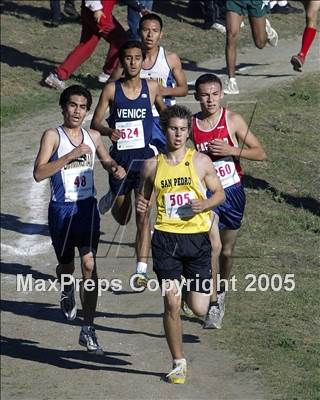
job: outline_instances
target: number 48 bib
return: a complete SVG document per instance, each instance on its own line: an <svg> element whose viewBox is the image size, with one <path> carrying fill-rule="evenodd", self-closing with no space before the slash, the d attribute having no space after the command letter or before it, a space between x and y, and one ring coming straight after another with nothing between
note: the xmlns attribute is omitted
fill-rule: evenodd
<svg viewBox="0 0 320 400"><path fill-rule="evenodd" d="M64 175L65 197L70 201L75 201L84 199L88 197L92 196L93 178L91 169L85 170L82 169L80 170L76 168L75 169L65 170Z"/></svg>

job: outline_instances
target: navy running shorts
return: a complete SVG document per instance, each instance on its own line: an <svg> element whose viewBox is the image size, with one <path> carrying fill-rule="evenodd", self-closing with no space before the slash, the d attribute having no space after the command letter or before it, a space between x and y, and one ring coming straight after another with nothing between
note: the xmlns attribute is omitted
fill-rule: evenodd
<svg viewBox="0 0 320 400"><path fill-rule="evenodd" d="M243 186L239 183L231 186L225 189L225 193L226 199L224 203L213 209L213 210L219 217L219 230L229 229L231 230L235 230L239 229L241 225L245 207L246 202L246 198Z"/></svg>
<svg viewBox="0 0 320 400"><path fill-rule="evenodd" d="M56 202L52 201L49 203L48 220L50 234L58 262L64 264L70 263L75 258L75 248L81 249L88 248L96 255L100 236L100 218L97 206L97 202L95 198L91 197L87 199L75 202Z"/></svg>

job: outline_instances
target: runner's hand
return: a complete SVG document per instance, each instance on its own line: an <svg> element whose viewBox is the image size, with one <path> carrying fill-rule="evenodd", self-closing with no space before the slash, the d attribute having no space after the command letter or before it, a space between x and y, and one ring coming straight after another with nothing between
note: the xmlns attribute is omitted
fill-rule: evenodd
<svg viewBox="0 0 320 400"><path fill-rule="evenodd" d="M197 199L192 199L189 204L190 204L192 211L197 214L203 212L205 210L206 206L206 202L205 200Z"/></svg>
<svg viewBox="0 0 320 400"><path fill-rule="evenodd" d="M233 147L229 145L226 141L219 139L215 139L208 144L208 153L217 156L225 156L232 155L232 151Z"/></svg>
<svg viewBox="0 0 320 400"><path fill-rule="evenodd" d="M149 205L149 201L144 198L143 196L139 195L138 196L136 202L136 211L141 214L145 214L148 210Z"/></svg>
<svg viewBox="0 0 320 400"><path fill-rule="evenodd" d="M110 134L110 138L112 141L116 141L120 139L121 135L121 132L117 129L112 129Z"/></svg>
<svg viewBox="0 0 320 400"><path fill-rule="evenodd" d="M126 175L126 171L125 170L122 166L118 165L117 167L112 167L112 173L115 178L119 180L123 179Z"/></svg>
<svg viewBox="0 0 320 400"><path fill-rule="evenodd" d="M98 10L93 13L94 20L95 20L97 24L99 24L102 17L105 17L105 15L103 11L102 10Z"/></svg>
<svg viewBox="0 0 320 400"><path fill-rule="evenodd" d="M82 143L69 153L72 158L72 160L78 159L79 158L85 154L91 154L92 152L91 147L86 144Z"/></svg>

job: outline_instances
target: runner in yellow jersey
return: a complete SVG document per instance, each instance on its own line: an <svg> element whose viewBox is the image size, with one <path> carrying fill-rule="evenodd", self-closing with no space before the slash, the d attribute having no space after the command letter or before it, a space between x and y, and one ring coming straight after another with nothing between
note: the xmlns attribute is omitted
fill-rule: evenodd
<svg viewBox="0 0 320 400"><path fill-rule="evenodd" d="M208 232L211 227L212 214L211 209L225 201L224 192L209 157L185 146L191 130L191 112L186 108L179 105L174 105L161 113L161 124L167 138L167 152L145 161L141 174L141 182L137 204L137 212L145 215L145 219L149 221L151 193L155 190L157 206L157 213L154 233L151 242L154 270L164 293L164 311L163 322L167 341L173 360L173 370L167 375L169 383L185 383L187 366L182 344L182 327L180 316L181 294L181 275L185 278L187 292L185 300L192 311L199 316L204 316L208 310L211 286L211 246ZM142 243L150 240L150 230L145 229L141 237ZM206 198L206 189L212 190L213 195L210 199Z"/></svg>

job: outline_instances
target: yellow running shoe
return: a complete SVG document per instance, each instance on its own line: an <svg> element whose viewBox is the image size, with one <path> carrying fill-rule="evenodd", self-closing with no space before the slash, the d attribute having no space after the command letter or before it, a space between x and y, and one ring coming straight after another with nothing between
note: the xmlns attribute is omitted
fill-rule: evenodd
<svg viewBox="0 0 320 400"><path fill-rule="evenodd" d="M191 318L195 317L194 313L193 312L188 306L185 300L182 299L181 304L181 310L186 317Z"/></svg>
<svg viewBox="0 0 320 400"><path fill-rule="evenodd" d="M186 360L179 360L178 362L174 362L173 366L173 370L165 377L167 378L169 383L174 384L181 384L185 383L186 379L187 371L187 365Z"/></svg>

